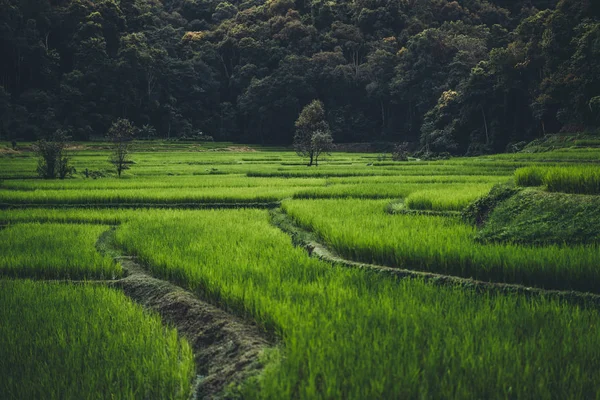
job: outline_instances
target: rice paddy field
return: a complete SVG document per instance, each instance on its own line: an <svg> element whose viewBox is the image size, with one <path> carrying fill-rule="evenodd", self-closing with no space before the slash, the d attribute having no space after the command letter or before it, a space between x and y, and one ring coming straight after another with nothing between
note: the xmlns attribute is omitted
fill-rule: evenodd
<svg viewBox="0 0 600 400"><path fill-rule="evenodd" d="M109 152L103 143L81 143L70 150L76 173L68 180L37 180L36 159L25 144L19 151L0 152L0 399L46 398L55 399L105 398L148 399L239 397L253 399L524 399L600 399L600 300L600 255L593 217L590 227L568 227L577 241L558 235L536 242L536 231L553 230L553 215L564 214L565 207L539 204L577 204L576 219L563 217L561 224L585 219L585 213L600 210L597 186L600 167L600 150L585 147L528 154L524 153L433 161L384 162L379 154L333 152L316 167L307 168L296 154L286 149L220 143L139 143L130 168L119 180L108 161ZM224 391L210 394L197 389L206 377L202 348L140 300L131 298L116 284L132 274L125 260L136 260L153 279L175 286L237 320L255 326L269 344L255 360L262 368L244 381L229 382ZM301 235L309 235L344 261L373 264L374 268L353 268L318 256L298 245ZM378 271L375 266L461 278L468 284L440 284L419 276L402 278ZM510 204L491 207L490 189L504 186L519 193ZM542 207L550 210L521 229L511 217ZM477 284L520 285L533 290L484 290ZM462 215L469 209L481 210L483 224L470 225ZM274 216L280 212L298 232L282 231ZM584 300L574 302L556 292L565 291ZM85 170L98 172L95 179L85 177ZM487 231L495 240L480 240ZM194 316L181 311L193 326Z"/></svg>

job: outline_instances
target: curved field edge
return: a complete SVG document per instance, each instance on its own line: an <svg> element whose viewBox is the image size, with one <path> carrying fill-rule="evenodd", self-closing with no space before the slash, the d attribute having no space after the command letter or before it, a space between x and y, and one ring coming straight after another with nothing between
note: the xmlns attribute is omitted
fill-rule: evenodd
<svg viewBox="0 0 600 400"><path fill-rule="evenodd" d="M460 287L469 290L484 294L516 294L535 297L544 296L580 306L598 308L600 307L600 294L571 291L552 290L529 287L521 285L480 281L455 276L438 274L358 262L344 258L322 244L318 235L296 224L292 218L283 211L278 209L270 211L270 217L273 224L290 236L294 245L303 248L312 256L334 265L365 270L395 279L420 279L435 285Z"/></svg>
<svg viewBox="0 0 600 400"><path fill-rule="evenodd" d="M519 295L482 295L472 290L431 285L420 280L394 280L370 272L339 268L307 257L303 250L292 246L288 236L269 224L267 212L256 210L213 210L196 212L182 211L169 216L151 215L124 223L116 231L117 243L152 267L154 273L182 284L254 319L267 328L275 330L283 339L282 357L267 366L256 386L243 393L246 398L346 398L433 397L474 398L525 397L532 392L541 397L587 398L599 395L595 380L598 370L598 337L594 333L598 320L597 311L572 306L544 296L529 298Z"/></svg>
<svg viewBox="0 0 600 400"><path fill-rule="evenodd" d="M351 260L367 263L488 281L519 284L547 289L570 290L597 292L597 284L600 280L600 272L597 268L600 258L597 245L531 247L508 244L480 244L475 241L476 229L456 219L437 216L390 214L386 212L387 201L307 200L303 201L287 200L282 203L282 208L299 225L314 232L329 246L339 254Z"/></svg>
<svg viewBox="0 0 600 400"><path fill-rule="evenodd" d="M0 391L4 398L46 398L50 399L69 398L87 398L94 394L123 399L148 398L162 398L185 399L189 398L194 372L193 356L188 341L178 339L175 329L163 327L157 314L146 312L117 291L96 285L75 285L23 280L0 280L0 316L2 331L0 338Z"/></svg>

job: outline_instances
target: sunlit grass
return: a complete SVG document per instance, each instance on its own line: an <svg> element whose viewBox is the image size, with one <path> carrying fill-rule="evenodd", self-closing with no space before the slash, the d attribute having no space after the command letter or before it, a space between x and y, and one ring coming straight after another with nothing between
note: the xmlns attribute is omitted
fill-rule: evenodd
<svg viewBox="0 0 600 400"><path fill-rule="evenodd" d="M26 205L95 204L99 205L106 204L110 205L131 204L141 205L146 204L165 204L170 205L216 203L241 203L274 202L293 195L299 189L292 187L275 187L207 188L189 189L183 187L159 190L153 189L107 189L85 190L76 189L19 191L15 190L7 190L0 192L0 203Z"/></svg>
<svg viewBox="0 0 600 400"><path fill-rule="evenodd" d="M544 185L550 192L561 192L579 194L600 194L600 166L579 166L557 167L539 167L529 167L518 169L515 173L515 180L518 185L523 186L539 186Z"/></svg>
<svg viewBox="0 0 600 400"><path fill-rule="evenodd" d="M458 185L439 187L428 188L423 190L417 190L409 194L405 200L405 204L408 208L416 210L453 211L460 211L473 201L486 194L491 188L493 184L480 184L478 185Z"/></svg>
<svg viewBox="0 0 600 400"><path fill-rule="evenodd" d="M0 231L0 276L47 278L89 279L96 278L111 279L122 275L121 267L109 258L101 255L95 250L95 244L101 233L109 228L105 226L98 226L67 224L53 224L25 223L11 226Z"/></svg>

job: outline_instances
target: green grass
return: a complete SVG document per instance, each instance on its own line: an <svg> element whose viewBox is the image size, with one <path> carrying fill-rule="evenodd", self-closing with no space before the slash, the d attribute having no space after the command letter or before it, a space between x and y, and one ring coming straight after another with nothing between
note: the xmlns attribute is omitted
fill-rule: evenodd
<svg viewBox="0 0 600 400"><path fill-rule="evenodd" d="M545 176L544 182L550 192L561 192L583 194L600 194L600 166L592 167L574 167L550 168Z"/></svg>
<svg viewBox="0 0 600 400"><path fill-rule="evenodd" d="M19 209L0 209L0 225L3 224L27 222L37 222L42 223L46 222L63 223L98 224L111 225L116 225L137 215L139 211L145 211L148 209L130 209L108 208L23 208Z"/></svg>
<svg viewBox="0 0 600 400"><path fill-rule="evenodd" d="M398 198L405 197L414 191L418 190L424 185L412 184L369 183L361 183L357 184L335 184L324 187L317 187L300 190L294 194L293 198L298 199L340 198L386 199L387 198Z"/></svg>
<svg viewBox="0 0 600 400"><path fill-rule="evenodd" d="M56 190L42 190L24 191L8 190L0 192L0 204L15 205L78 205L89 204L100 205L104 204L109 205L136 204L134 205L152 204L171 205L217 203L242 203L275 202L293 195L297 189L293 188L277 187L211 188L188 189L183 187L178 189L165 189L161 190L149 189L127 189L85 190L74 189Z"/></svg>
<svg viewBox="0 0 600 400"><path fill-rule="evenodd" d="M147 312L127 299L122 293L102 287L23 281L0 280L0 392L3 399L87 399L91 398L116 399L148 399L153 398L188 399L195 368L192 353L188 342L178 339L176 330L163 327L158 316Z"/></svg>
<svg viewBox="0 0 600 400"><path fill-rule="evenodd" d="M0 188L15 190L81 190L138 189L185 189L216 188L245 188L258 187L265 188L325 186L326 180L321 178L278 179L274 178L249 178L241 174L232 174L223 176L218 175L196 176L152 177L145 177L121 179L111 178L89 179L47 180L32 179L28 180L8 180L0 183Z"/></svg>
<svg viewBox="0 0 600 400"><path fill-rule="evenodd" d="M516 183L521 186L538 186L545 185L550 192L561 192L579 194L600 194L600 166L569 166L567 167L551 167L547 168L539 167L529 167L520 169L515 172Z"/></svg>
<svg viewBox="0 0 600 400"><path fill-rule="evenodd" d="M109 228L104 226L57 224L24 223L10 226L0 231L0 276L43 278L98 279L111 279L122 275L121 267L109 258L101 255L95 250L95 244L100 234Z"/></svg>
<svg viewBox="0 0 600 400"><path fill-rule="evenodd" d="M600 281L600 271L597 267L600 262L600 253L597 245L567 247L555 245L538 248L505 244L480 244L475 241L476 229L457 220L443 217L418 215L390 215L384 211L388 201L316 200L289 200L282 204L283 209L301 225L316 232L330 246L342 255L357 261L453 275L488 281L516 283L554 289L574 289L597 292Z"/></svg>
<svg viewBox="0 0 600 400"><path fill-rule="evenodd" d="M209 210L205 211L151 211L118 227L116 238L119 244L148 264L154 273L179 283L238 313L252 317L268 329L273 329L283 337L283 348L267 367L256 386L246 387L246 398L336 398L353 399L376 398L524 398L534 394L536 398L588 398L600 395L596 383L599 370L600 338L595 332L600 322L596 311L582 309L544 298L528 299L514 295L483 296L469 290L442 287L411 280L398 282L363 271L338 268L308 257L303 250L292 247L289 237L270 225L265 210Z"/></svg>
<svg viewBox="0 0 600 400"><path fill-rule="evenodd" d="M456 185L449 187L445 185L441 188L434 188L415 191L409 194L405 201L405 205L409 208L415 210L453 211L460 211L472 202L487 193L493 185L491 184L480 184L476 185L470 185L466 186Z"/></svg>
<svg viewBox="0 0 600 400"><path fill-rule="evenodd" d="M519 186L526 187L531 187L542 186L544 183L544 179L546 175L547 168L541 167L528 167L520 168L515 171L515 184Z"/></svg>

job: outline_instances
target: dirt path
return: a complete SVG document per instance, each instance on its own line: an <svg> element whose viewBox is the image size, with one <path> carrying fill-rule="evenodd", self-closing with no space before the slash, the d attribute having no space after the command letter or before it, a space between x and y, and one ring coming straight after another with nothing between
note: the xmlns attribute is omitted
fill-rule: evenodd
<svg viewBox="0 0 600 400"><path fill-rule="evenodd" d="M179 333L189 341L192 346L199 375L194 397L200 399L220 399L225 395L224 391L228 386L240 383L249 377L258 373L262 367L258 360L261 352L266 348L272 346L267 337L257 326L227 313L220 309L202 301L189 291L160 279L154 278L133 258L119 255L119 250L112 245L112 229L103 234L97 244L98 250L119 260L126 272L126 276L119 280L108 282L109 286L121 289L129 297L146 308L158 312L164 321L177 329Z"/></svg>
<svg viewBox="0 0 600 400"><path fill-rule="evenodd" d="M551 290L529 287L517 284L487 282L453 276L383 266L358 262L343 258L322 244L316 234L300 227L286 214L280 209L270 210L272 223L284 232L290 235L295 245L305 248L309 255L343 267L356 268L378 273L399 279L411 278L421 279L439 285L449 285L458 286L474 290L481 293L494 293L517 294L528 296L543 296L558 299L572 304L600 308L600 294L589 293L576 291Z"/></svg>

